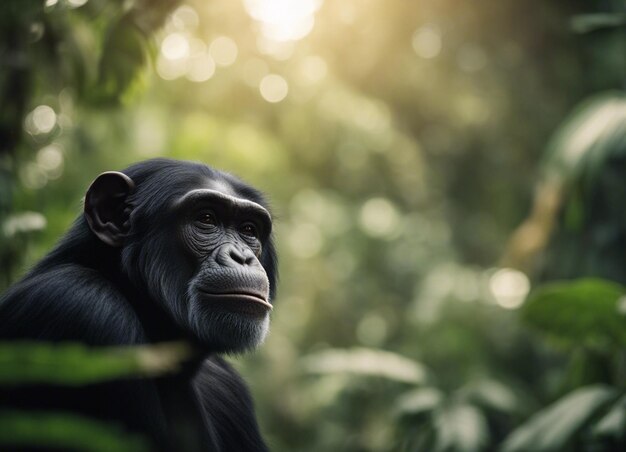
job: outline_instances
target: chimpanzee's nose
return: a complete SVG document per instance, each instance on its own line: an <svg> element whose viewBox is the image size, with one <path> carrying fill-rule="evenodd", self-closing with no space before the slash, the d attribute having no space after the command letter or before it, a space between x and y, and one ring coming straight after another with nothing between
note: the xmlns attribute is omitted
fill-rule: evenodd
<svg viewBox="0 0 626 452"><path fill-rule="evenodd" d="M242 265L243 266L249 266L254 265L257 261L256 257L250 249L243 247L237 247L236 245L228 243L222 246L219 251L217 257L218 263L224 266L231 267Z"/></svg>

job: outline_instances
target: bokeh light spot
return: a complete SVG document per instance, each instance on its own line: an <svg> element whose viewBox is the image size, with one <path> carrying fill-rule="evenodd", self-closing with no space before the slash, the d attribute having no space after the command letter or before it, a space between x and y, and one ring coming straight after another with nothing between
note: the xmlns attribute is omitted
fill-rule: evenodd
<svg viewBox="0 0 626 452"><path fill-rule="evenodd" d="M281 101L288 95L288 82L282 77L275 74L270 74L263 77L259 86L261 96L267 101L271 103L276 103Z"/></svg>
<svg viewBox="0 0 626 452"><path fill-rule="evenodd" d="M361 210L359 219L360 225L366 234L376 238L390 237L398 230L399 220L399 215L396 209L392 203L386 199L382 198L372 198L365 203Z"/></svg>
<svg viewBox="0 0 626 452"><path fill-rule="evenodd" d="M222 36L213 40L209 47L209 54L218 66L228 66L233 64L236 60L238 53L238 48L236 43L230 37Z"/></svg>
<svg viewBox="0 0 626 452"><path fill-rule="evenodd" d="M53 180L61 176L63 168L63 164L64 158L60 148L56 144L51 144L39 150L36 157L36 163L46 174L47 178Z"/></svg>
<svg viewBox="0 0 626 452"><path fill-rule="evenodd" d="M428 59L433 58L440 54L442 47L442 39L440 30L436 27L432 25L425 25L414 32L412 39L412 46L417 55L423 58Z"/></svg>
<svg viewBox="0 0 626 452"><path fill-rule="evenodd" d="M174 61L161 56L157 60L156 69L159 76L165 80L173 80L183 76L187 73L189 60L185 59L184 60Z"/></svg>
<svg viewBox="0 0 626 452"><path fill-rule="evenodd" d="M185 5L178 8L171 16L171 21L175 28L181 30L195 30L198 26L199 22L199 18L197 12L190 6Z"/></svg>
<svg viewBox="0 0 626 452"><path fill-rule="evenodd" d="M387 335L387 322L382 316L375 314L368 314L358 324L356 331L357 338L362 344L370 346L378 346L382 344Z"/></svg>
<svg viewBox="0 0 626 452"><path fill-rule="evenodd" d="M88 0L66 0L66 3L72 8L77 8L82 6L86 4Z"/></svg>
<svg viewBox="0 0 626 452"><path fill-rule="evenodd" d="M520 307L523 303L530 289L530 283L528 277L523 273L514 269L506 268L502 268L495 272L491 277L489 281L489 287L497 303L502 307L508 309L514 309Z"/></svg>
<svg viewBox="0 0 626 452"><path fill-rule="evenodd" d="M171 33L162 41L161 48L161 54L166 58L170 60L180 60L188 57L190 53L190 43L186 36L180 33Z"/></svg>
<svg viewBox="0 0 626 452"><path fill-rule="evenodd" d="M298 40L303 38L310 33L314 25L314 14L322 4L322 0L244 0L245 7L249 15L256 20L261 23L261 33L266 37L275 41L281 41Z"/></svg>
<svg viewBox="0 0 626 452"><path fill-rule="evenodd" d="M35 134L45 134L51 132L57 123L57 116L54 110L49 105L38 105L26 119L27 127L28 131Z"/></svg>

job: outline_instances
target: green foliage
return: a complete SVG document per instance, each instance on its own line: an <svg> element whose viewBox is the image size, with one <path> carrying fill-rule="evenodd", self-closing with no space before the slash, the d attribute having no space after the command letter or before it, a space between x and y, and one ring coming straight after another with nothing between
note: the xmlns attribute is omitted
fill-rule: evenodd
<svg viewBox="0 0 626 452"><path fill-rule="evenodd" d="M567 344L579 344L591 347L626 347L626 316L620 311L625 291L621 285L609 281L597 279L582 279L571 282L557 282L547 284L535 290L523 308L523 317L530 325Z"/></svg>
<svg viewBox="0 0 626 452"><path fill-rule="evenodd" d="M398 399L396 403L396 412L400 415L419 415L428 412L433 411L442 404L445 395L438 389L431 387L423 387L403 393Z"/></svg>
<svg viewBox="0 0 626 452"><path fill-rule="evenodd" d="M190 357L191 351L189 345L182 343L168 343L146 346L101 348L96 349L73 343L54 345L48 343L27 342L0 343L0 385L17 385L41 383L68 385L81 385L131 377L142 377L153 376L176 371L182 363Z"/></svg>
<svg viewBox="0 0 626 452"><path fill-rule="evenodd" d="M626 132L626 97L621 92L609 92L594 96L581 104L567 119L551 140L547 150L546 161L543 167L544 179L558 188L561 208L553 212L555 222L551 241L546 254L544 278L551 280L598 277L626 284L626 255L621 251L626 242L625 231L626 219L622 201L626 195L626 186L623 182Z"/></svg>
<svg viewBox="0 0 626 452"><path fill-rule="evenodd" d="M400 382L417 384L426 381L426 371L423 365L400 355L391 352L361 348L348 350L328 349L303 358L303 366L306 372L316 374L350 373L359 376L376 376Z"/></svg>
<svg viewBox="0 0 626 452"><path fill-rule="evenodd" d="M160 375L177 371L183 362L191 356L192 350L187 343L166 343L128 347L91 348L76 343L55 344L36 342L0 343L0 385L7 387L30 384L75 386L100 383L123 378L141 378ZM34 411L14 411L0 410L0 446L38 447L59 450L74 450L86 452L113 451L129 451L138 452L150 450L146 441L140 437L129 435L113 425L66 413L41 413Z"/></svg>
<svg viewBox="0 0 626 452"><path fill-rule="evenodd" d="M597 419L611 411L611 406L617 399L619 392L609 386L588 386L576 390L549 406L535 414L525 423L512 432L502 446L502 452L523 452L527 451L546 452L552 452L570 450L585 450L582 443L585 434L589 433ZM610 418L606 423L605 432L615 434L622 435L623 430L614 430L616 421ZM623 416L624 405L620 403L619 409L621 414L615 416ZM621 425L616 427L624 427L623 421Z"/></svg>
<svg viewBox="0 0 626 452"><path fill-rule="evenodd" d="M593 426L592 432L592 436L601 440L612 439L623 443L626 439L626 396L622 396Z"/></svg>
<svg viewBox="0 0 626 452"><path fill-rule="evenodd" d="M580 193L574 193L584 198L578 201L591 201L591 192L603 188L600 180L606 172L608 163L617 156L624 153L621 143L625 133L621 125L626 117L626 100L621 92L611 92L599 95L587 100L577 107L553 136L547 146L544 169L548 177L563 179L569 188ZM617 181L609 180L611 190L621 190L621 184Z"/></svg>
<svg viewBox="0 0 626 452"><path fill-rule="evenodd" d="M111 25L105 36L102 54L100 59L98 77L93 96L96 102L116 101L120 98L128 99L135 95L142 83L142 76L145 72L145 64L147 60L147 46L146 37L131 19L133 17L127 14Z"/></svg>
<svg viewBox="0 0 626 452"><path fill-rule="evenodd" d="M400 395L396 401L396 413L400 418L400 437L405 439L403 450L462 451L482 451L494 446L496 435L494 431L520 412L521 402L513 391L498 381L490 380L478 380L471 382L448 394L440 389L432 387L423 387L408 391Z"/></svg>
<svg viewBox="0 0 626 452"><path fill-rule="evenodd" d="M436 436L436 440L434 446L427 449L439 452L448 451L452 450L462 452L477 452L485 449L489 440L489 434L486 420L481 411L470 405L454 404L445 407L437 413L434 421Z"/></svg>
<svg viewBox="0 0 626 452"><path fill-rule="evenodd" d="M504 384L496 380L481 379L477 381L471 382L459 389L458 397L484 409L505 414L515 414L519 412L522 404L518 397L513 390Z"/></svg>
<svg viewBox="0 0 626 452"><path fill-rule="evenodd" d="M585 14L574 16L571 21L571 26L574 31L580 33L587 33L606 28L620 27L626 25L626 13L599 13L595 14Z"/></svg>
<svg viewBox="0 0 626 452"><path fill-rule="evenodd" d="M11 446L60 450L67 451L96 452L141 452L150 450L147 443L139 437L127 434L121 429L73 415L62 413L40 413L31 411L25 412L0 410L0 448Z"/></svg>

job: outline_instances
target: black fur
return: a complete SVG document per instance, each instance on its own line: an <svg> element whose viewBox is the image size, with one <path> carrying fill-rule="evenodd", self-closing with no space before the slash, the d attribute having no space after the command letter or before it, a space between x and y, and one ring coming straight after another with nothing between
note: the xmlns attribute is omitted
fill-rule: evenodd
<svg viewBox="0 0 626 452"><path fill-rule="evenodd" d="M95 346L144 344L172 340L188 340L204 351L202 356L180 374L154 379L120 381L77 388L28 387L2 391L0 404L20 408L71 411L117 423L130 431L143 434L150 438L155 449L173 451L262 451L267 449L259 431L250 395L242 379L212 348L210 343L199 343L194 334L172 319L167 302L186 295L177 293L194 273L194 264L170 256L176 245L167 234L158 235L172 219L163 214L175 200L210 181L227 186L236 197L251 200L267 208L267 203L259 192L232 176L200 164L160 159L135 164L122 172L134 181L136 188L126 201L132 208L129 233L122 248L111 247L99 240L81 215L59 244L20 281L8 290L0 301L0 340L28 339L57 342L75 341ZM275 250L270 236L263 245L259 260L269 280L270 299L274 298L277 275Z"/></svg>

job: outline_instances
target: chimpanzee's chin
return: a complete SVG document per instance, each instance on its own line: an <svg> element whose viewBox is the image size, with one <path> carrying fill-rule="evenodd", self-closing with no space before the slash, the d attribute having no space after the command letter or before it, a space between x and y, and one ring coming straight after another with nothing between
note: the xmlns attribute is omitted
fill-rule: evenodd
<svg viewBox="0 0 626 452"><path fill-rule="evenodd" d="M201 345L216 353L236 353L254 349L263 342L269 330L269 313L260 314L256 311L254 315L246 313L208 309L206 306L195 306L190 312L189 324L193 330L194 336L198 338Z"/></svg>

